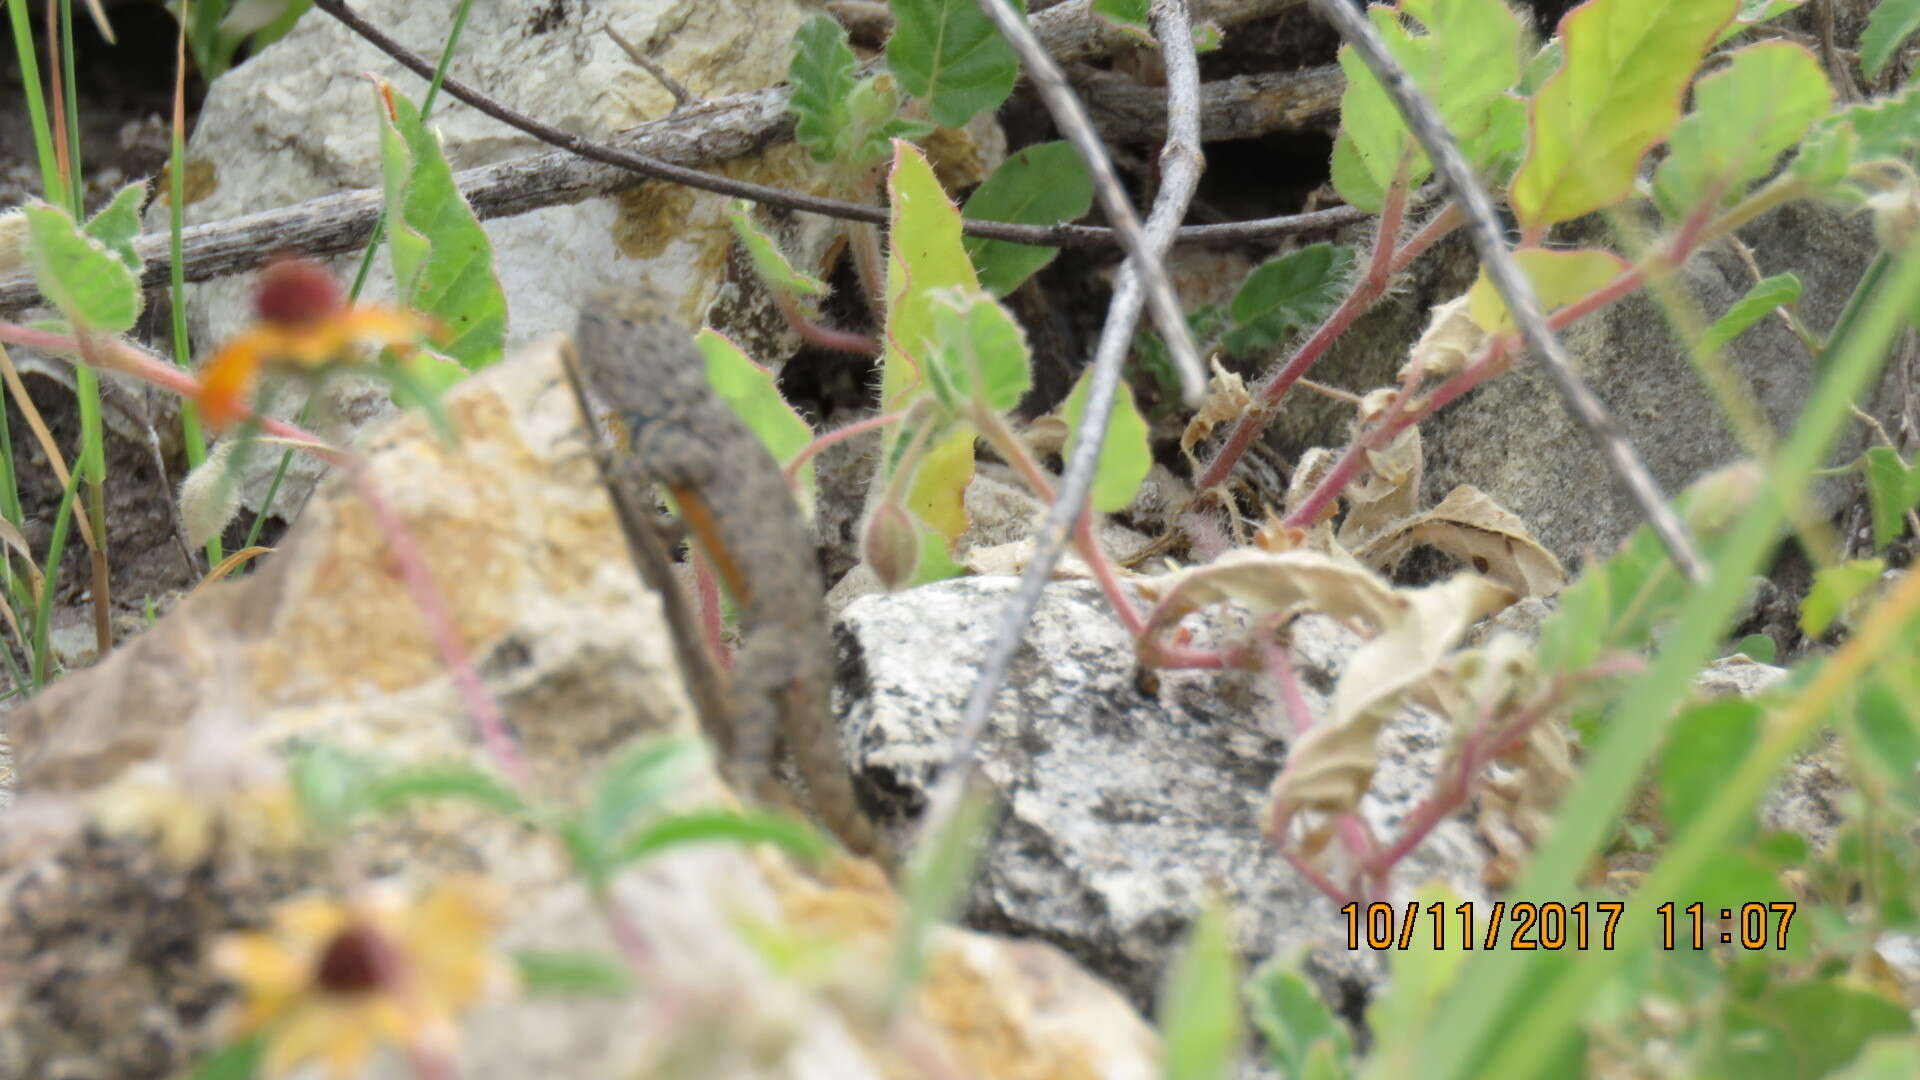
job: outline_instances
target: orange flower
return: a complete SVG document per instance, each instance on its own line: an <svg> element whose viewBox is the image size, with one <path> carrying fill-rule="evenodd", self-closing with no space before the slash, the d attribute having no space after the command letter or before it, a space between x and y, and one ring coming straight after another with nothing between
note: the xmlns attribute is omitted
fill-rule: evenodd
<svg viewBox="0 0 1920 1080"><path fill-rule="evenodd" d="M458 1012L490 992L511 983L508 970L486 946L499 922L499 900L484 882L470 879L442 885L416 903L406 905L390 895L350 905L314 898L292 900L279 906L270 932L233 934L214 945L213 964L241 985L240 1035L264 1034L266 1048L261 1070L268 1077L281 1076L314 1059L324 1059L334 1080L352 1077L381 1043L449 1055L455 1038L454 1019Z"/></svg>
<svg viewBox="0 0 1920 1080"><path fill-rule="evenodd" d="M242 415L264 369L315 371L358 360L356 346L371 345L407 350L433 329L432 321L418 314L377 305L349 305L327 270L311 260L289 256L276 259L263 270L255 295L257 323L232 339L202 367L200 389L194 398L203 420L217 431Z"/></svg>

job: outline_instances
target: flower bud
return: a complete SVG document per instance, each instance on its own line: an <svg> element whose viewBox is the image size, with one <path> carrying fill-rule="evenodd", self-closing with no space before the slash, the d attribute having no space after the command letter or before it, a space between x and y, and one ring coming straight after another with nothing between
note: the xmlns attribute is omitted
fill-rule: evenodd
<svg viewBox="0 0 1920 1080"><path fill-rule="evenodd" d="M863 534L862 556L888 591L900 588L910 580L917 566L920 554L920 539L912 519L906 510L896 502L886 501L877 506L868 521Z"/></svg>

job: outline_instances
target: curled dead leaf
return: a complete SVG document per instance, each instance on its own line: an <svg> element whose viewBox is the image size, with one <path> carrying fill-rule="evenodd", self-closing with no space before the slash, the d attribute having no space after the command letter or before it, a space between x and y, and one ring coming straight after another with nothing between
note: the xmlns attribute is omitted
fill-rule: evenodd
<svg viewBox="0 0 1920 1080"><path fill-rule="evenodd" d="M1524 522L1484 493L1469 485L1460 485L1434 507L1380 531L1354 548L1355 555L1363 564L1388 574L1417 546L1432 546L1524 596L1549 596L1565 586L1566 574L1555 556L1532 537ZM1342 540L1349 539L1343 524Z"/></svg>
<svg viewBox="0 0 1920 1080"><path fill-rule="evenodd" d="M1211 363L1213 372L1206 398L1183 432L1180 442L1181 449L1198 474L1201 470L1193 452L1196 446L1207 439L1218 425L1236 420L1252 408L1254 403L1242 377L1225 369L1215 358Z"/></svg>
<svg viewBox="0 0 1920 1080"><path fill-rule="evenodd" d="M1410 352L1410 358L1398 373L1403 382L1417 373L1422 377L1445 378L1460 371L1485 341L1486 333L1473 319L1469 310L1469 295L1462 295L1432 308L1429 324Z"/></svg>

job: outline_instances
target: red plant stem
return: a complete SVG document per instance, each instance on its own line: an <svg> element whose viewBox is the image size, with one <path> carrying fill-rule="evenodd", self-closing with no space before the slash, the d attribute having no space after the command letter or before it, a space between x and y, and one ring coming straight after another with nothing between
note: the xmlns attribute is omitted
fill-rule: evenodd
<svg viewBox="0 0 1920 1080"><path fill-rule="evenodd" d="M483 743L505 775L518 787L527 788L531 777L528 767L514 738L472 664L422 551L404 520L379 493L363 460L351 457L343 462L354 479L358 493L376 519L392 554L394 567L422 616L432 642L451 675L465 707L473 721Z"/></svg>
<svg viewBox="0 0 1920 1080"><path fill-rule="evenodd" d="M618 948L636 972L645 973L653 960L652 948L628 909L613 894L609 885L595 889L595 900Z"/></svg>
<svg viewBox="0 0 1920 1080"><path fill-rule="evenodd" d="M713 654L717 659L723 671L731 671L732 659L723 639L723 619L720 594L715 569L711 561L694 545L691 554L697 604L702 631Z"/></svg>
<svg viewBox="0 0 1920 1080"><path fill-rule="evenodd" d="M1282 367L1254 392L1255 405L1239 418L1224 444L1195 483L1195 491L1208 492L1222 483L1254 440L1270 422L1288 391L1353 323L1379 299L1388 284L1397 235L1404 215L1407 193L1404 183L1396 183L1389 191L1366 270L1340 304Z"/></svg>
<svg viewBox="0 0 1920 1080"><path fill-rule="evenodd" d="M1117 572L1093 534L1091 506L1083 506L1076 520L1073 537L1076 548L1096 580L1109 604L1138 646L1146 635L1146 623L1123 591ZM1040 501L1051 505L1055 498L1055 491L1049 479L1020 440L1011 431L997 412L983 406L975 410L974 423L995 450L1012 465Z"/></svg>
<svg viewBox="0 0 1920 1080"><path fill-rule="evenodd" d="M798 455L785 466L785 474L790 487L797 486L799 472L806 462L829 447L839 442L902 420L906 415L906 411L902 410L882 414L849 424L817 437L800 451Z"/></svg>
<svg viewBox="0 0 1920 1080"><path fill-rule="evenodd" d="M1284 846L1276 836L1274 841L1276 850L1299 873L1337 905L1343 905L1354 902L1353 895L1341 888L1330 879L1290 849Z"/></svg>
<svg viewBox="0 0 1920 1080"><path fill-rule="evenodd" d="M64 69L58 35L58 7L55 0L47 0L45 17L46 25L45 31L48 61L51 104L50 128L55 152L56 167L66 194L76 217L80 216L84 199L78 176L74 175L73 164L70 160L64 94Z"/></svg>
<svg viewBox="0 0 1920 1080"><path fill-rule="evenodd" d="M1314 725L1313 715L1301 689L1297 674L1292 667L1290 650L1284 645L1270 640L1263 650L1268 673L1280 690L1282 702L1296 735L1304 736Z"/></svg>
<svg viewBox="0 0 1920 1080"><path fill-rule="evenodd" d="M771 292L779 309L793 330L805 341L829 350L878 357L882 348L878 338L823 326L802 312L791 295L781 288L770 287Z"/></svg>
<svg viewBox="0 0 1920 1080"><path fill-rule="evenodd" d="M1465 215L1456 202L1449 202L1394 254L1388 272L1390 276L1395 276L1407 269L1415 260L1465 221Z"/></svg>

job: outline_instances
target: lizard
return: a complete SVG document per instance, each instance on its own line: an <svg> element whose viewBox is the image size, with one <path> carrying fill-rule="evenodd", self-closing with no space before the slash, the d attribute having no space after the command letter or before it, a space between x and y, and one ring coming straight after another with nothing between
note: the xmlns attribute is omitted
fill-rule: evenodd
<svg viewBox="0 0 1920 1080"><path fill-rule="evenodd" d="M646 288L599 294L582 309L572 345L563 353L569 382L590 430L599 431L593 419L610 412L624 446L601 447L596 457L630 553L644 581L660 594L671 637L702 724L732 774L764 799L772 792L772 750L777 736L791 754L815 812L856 854L875 854L874 829L856 800L828 696L831 668L829 623L810 530L802 518L779 465L755 434L710 387L704 360L660 293ZM705 645L696 618L675 577L654 490L671 494L682 526L714 568L741 616L741 643L724 674Z"/></svg>

